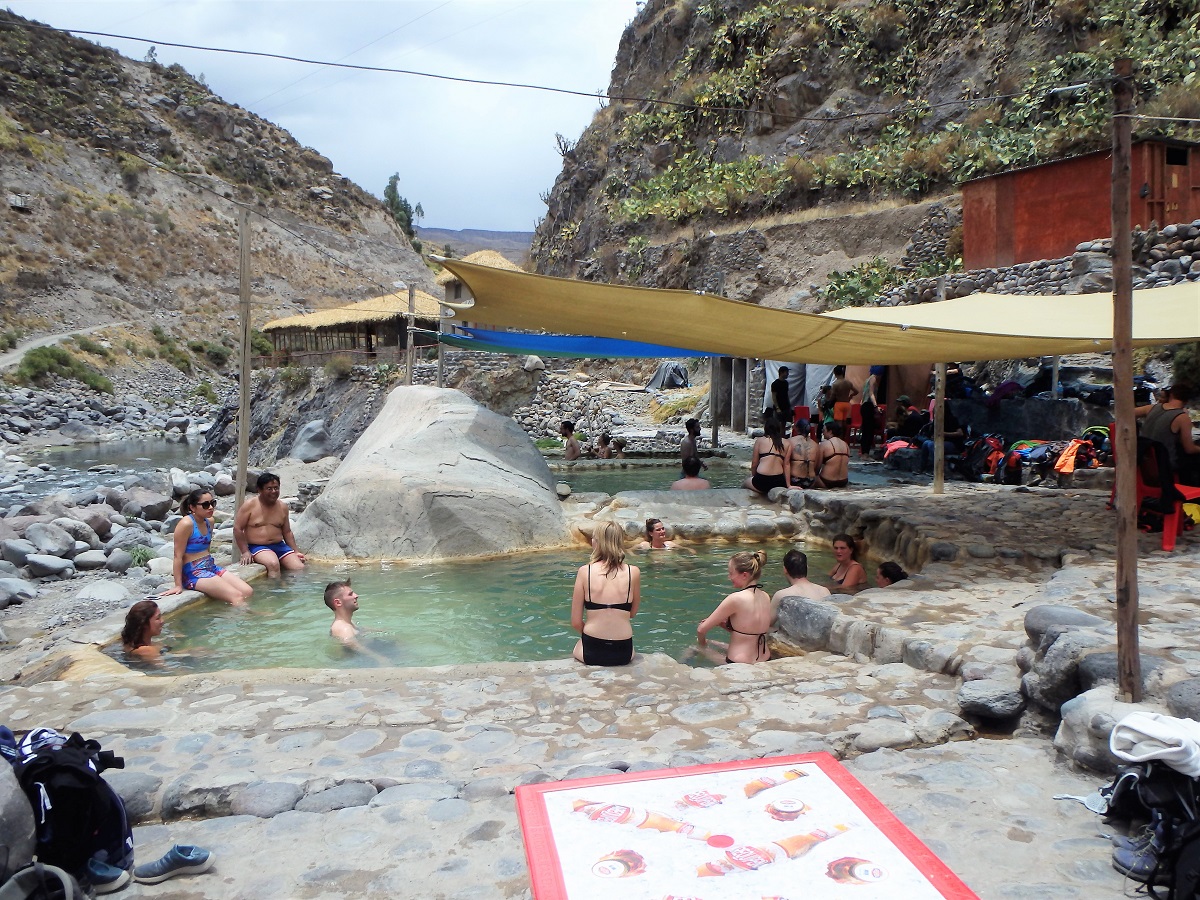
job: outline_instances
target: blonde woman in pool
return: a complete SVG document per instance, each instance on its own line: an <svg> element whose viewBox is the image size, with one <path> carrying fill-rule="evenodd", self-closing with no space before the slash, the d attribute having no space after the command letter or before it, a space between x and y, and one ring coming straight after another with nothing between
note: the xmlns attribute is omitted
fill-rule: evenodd
<svg viewBox="0 0 1200 900"><path fill-rule="evenodd" d="M582 635L573 652L574 658L587 665L604 666L627 665L632 659L634 653L631 621L640 606L640 568L625 563L624 535L621 526L614 522L605 522L597 528L592 537L593 552L589 563L579 568L573 589L571 611L571 626Z"/></svg>

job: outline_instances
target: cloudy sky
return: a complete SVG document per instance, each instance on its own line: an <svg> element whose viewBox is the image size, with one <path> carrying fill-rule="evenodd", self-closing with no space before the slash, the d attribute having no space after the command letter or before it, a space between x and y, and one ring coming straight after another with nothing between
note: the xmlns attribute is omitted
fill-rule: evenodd
<svg viewBox="0 0 1200 900"><path fill-rule="evenodd" d="M426 211L422 224L429 227L530 231L546 209L538 196L550 188L561 167L554 134L576 139L600 105L597 99L510 88L460 84L408 75L356 72L283 61L157 46L159 62L179 62L194 75L202 74L215 93L278 124L331 159L337 171L379 196L392 173L399 172L400 193ZM636 12L635 0L4 0L13 13L64 29L104 32L148 39L410 70L476 79L545 85L596 94L606 91L621 34ZM150 44L110 38L88 37L138 60L145 58Z"/></svg>

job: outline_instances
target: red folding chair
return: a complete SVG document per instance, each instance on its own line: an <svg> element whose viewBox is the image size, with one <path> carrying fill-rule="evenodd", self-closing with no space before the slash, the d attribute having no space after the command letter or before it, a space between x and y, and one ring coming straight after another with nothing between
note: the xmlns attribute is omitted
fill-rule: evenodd
<svg viewBox="0 0 1200 900"><path fill-rule="evenodd" d="M847 443L851 444L861 439L862 418L861 411L861 403L852 403L850 407L851 414L849 426L849 432L846 437Z"/></svg>
<svg viewBox="0 0 1200 900"><path fill-rule="evenodd" d="M1137 490L1137 509L1141 510L1144 499L1162 499L1164 492L1169 492L1175 499L1163 512L1162 550L1170 552L1174 549L1178 536L1183 533L1186 518L1182 508L1183 503L1200 500L1200 488L1179 484L1168 478L1163 477L1159 464L1159 459L1168 459L1166 449L1158 442L1141 438L1138 443Z"/></svg>

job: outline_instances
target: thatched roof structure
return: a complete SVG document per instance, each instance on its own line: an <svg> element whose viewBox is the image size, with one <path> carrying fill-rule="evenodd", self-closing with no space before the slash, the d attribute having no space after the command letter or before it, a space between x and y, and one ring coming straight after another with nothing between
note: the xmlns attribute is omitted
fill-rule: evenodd
<svg viewBox="0 0 1200 900"><path fill-rule="evenodd" d="M524 270L496 251L490 250L481 250L464 257L463 261L485 266L519 272ZM436 278L436 283L444 287L458 280L456 276L448 270L443 270Z"/></svg>
<svg viewBox="0 0 1200 900"><path fill-rule="evenodd" d="M386 295L344 306L273 320L262 327L263 332L297 328L313 330L320 328L333 328L388 321L408 314L409 309L407 292ZM437 320L441 311L438 299L418 289L415 293L414 306L416 318Z"/></svg>

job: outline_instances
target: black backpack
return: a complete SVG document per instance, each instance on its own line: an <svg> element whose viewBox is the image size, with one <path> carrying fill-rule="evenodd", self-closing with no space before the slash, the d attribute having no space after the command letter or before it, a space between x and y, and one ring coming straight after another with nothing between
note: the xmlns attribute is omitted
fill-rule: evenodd
<svg viewBox="0 0 1200 900"><path fill-rule="evenodd" d="M58 867L46 865L39 862L35 862L15 872L10 879L0 886L0 900L85 900L83 890L73 877Z"/></svg>
<svg viewBox="0 0 1200 900"><path fill-rule="evenodd" d="M107 768L124 768L124 761L109 751L102 751L98 742L84 739L78 732L67 738L50 729L39 728L31 732L22 740L14 767L17 779L33 807L36 831L36 854L39 862L61 868L76 878L85 879L87 861L92 858L119 868L130 869L133 864L133 838L123 801L100 775Z"/></svg>

